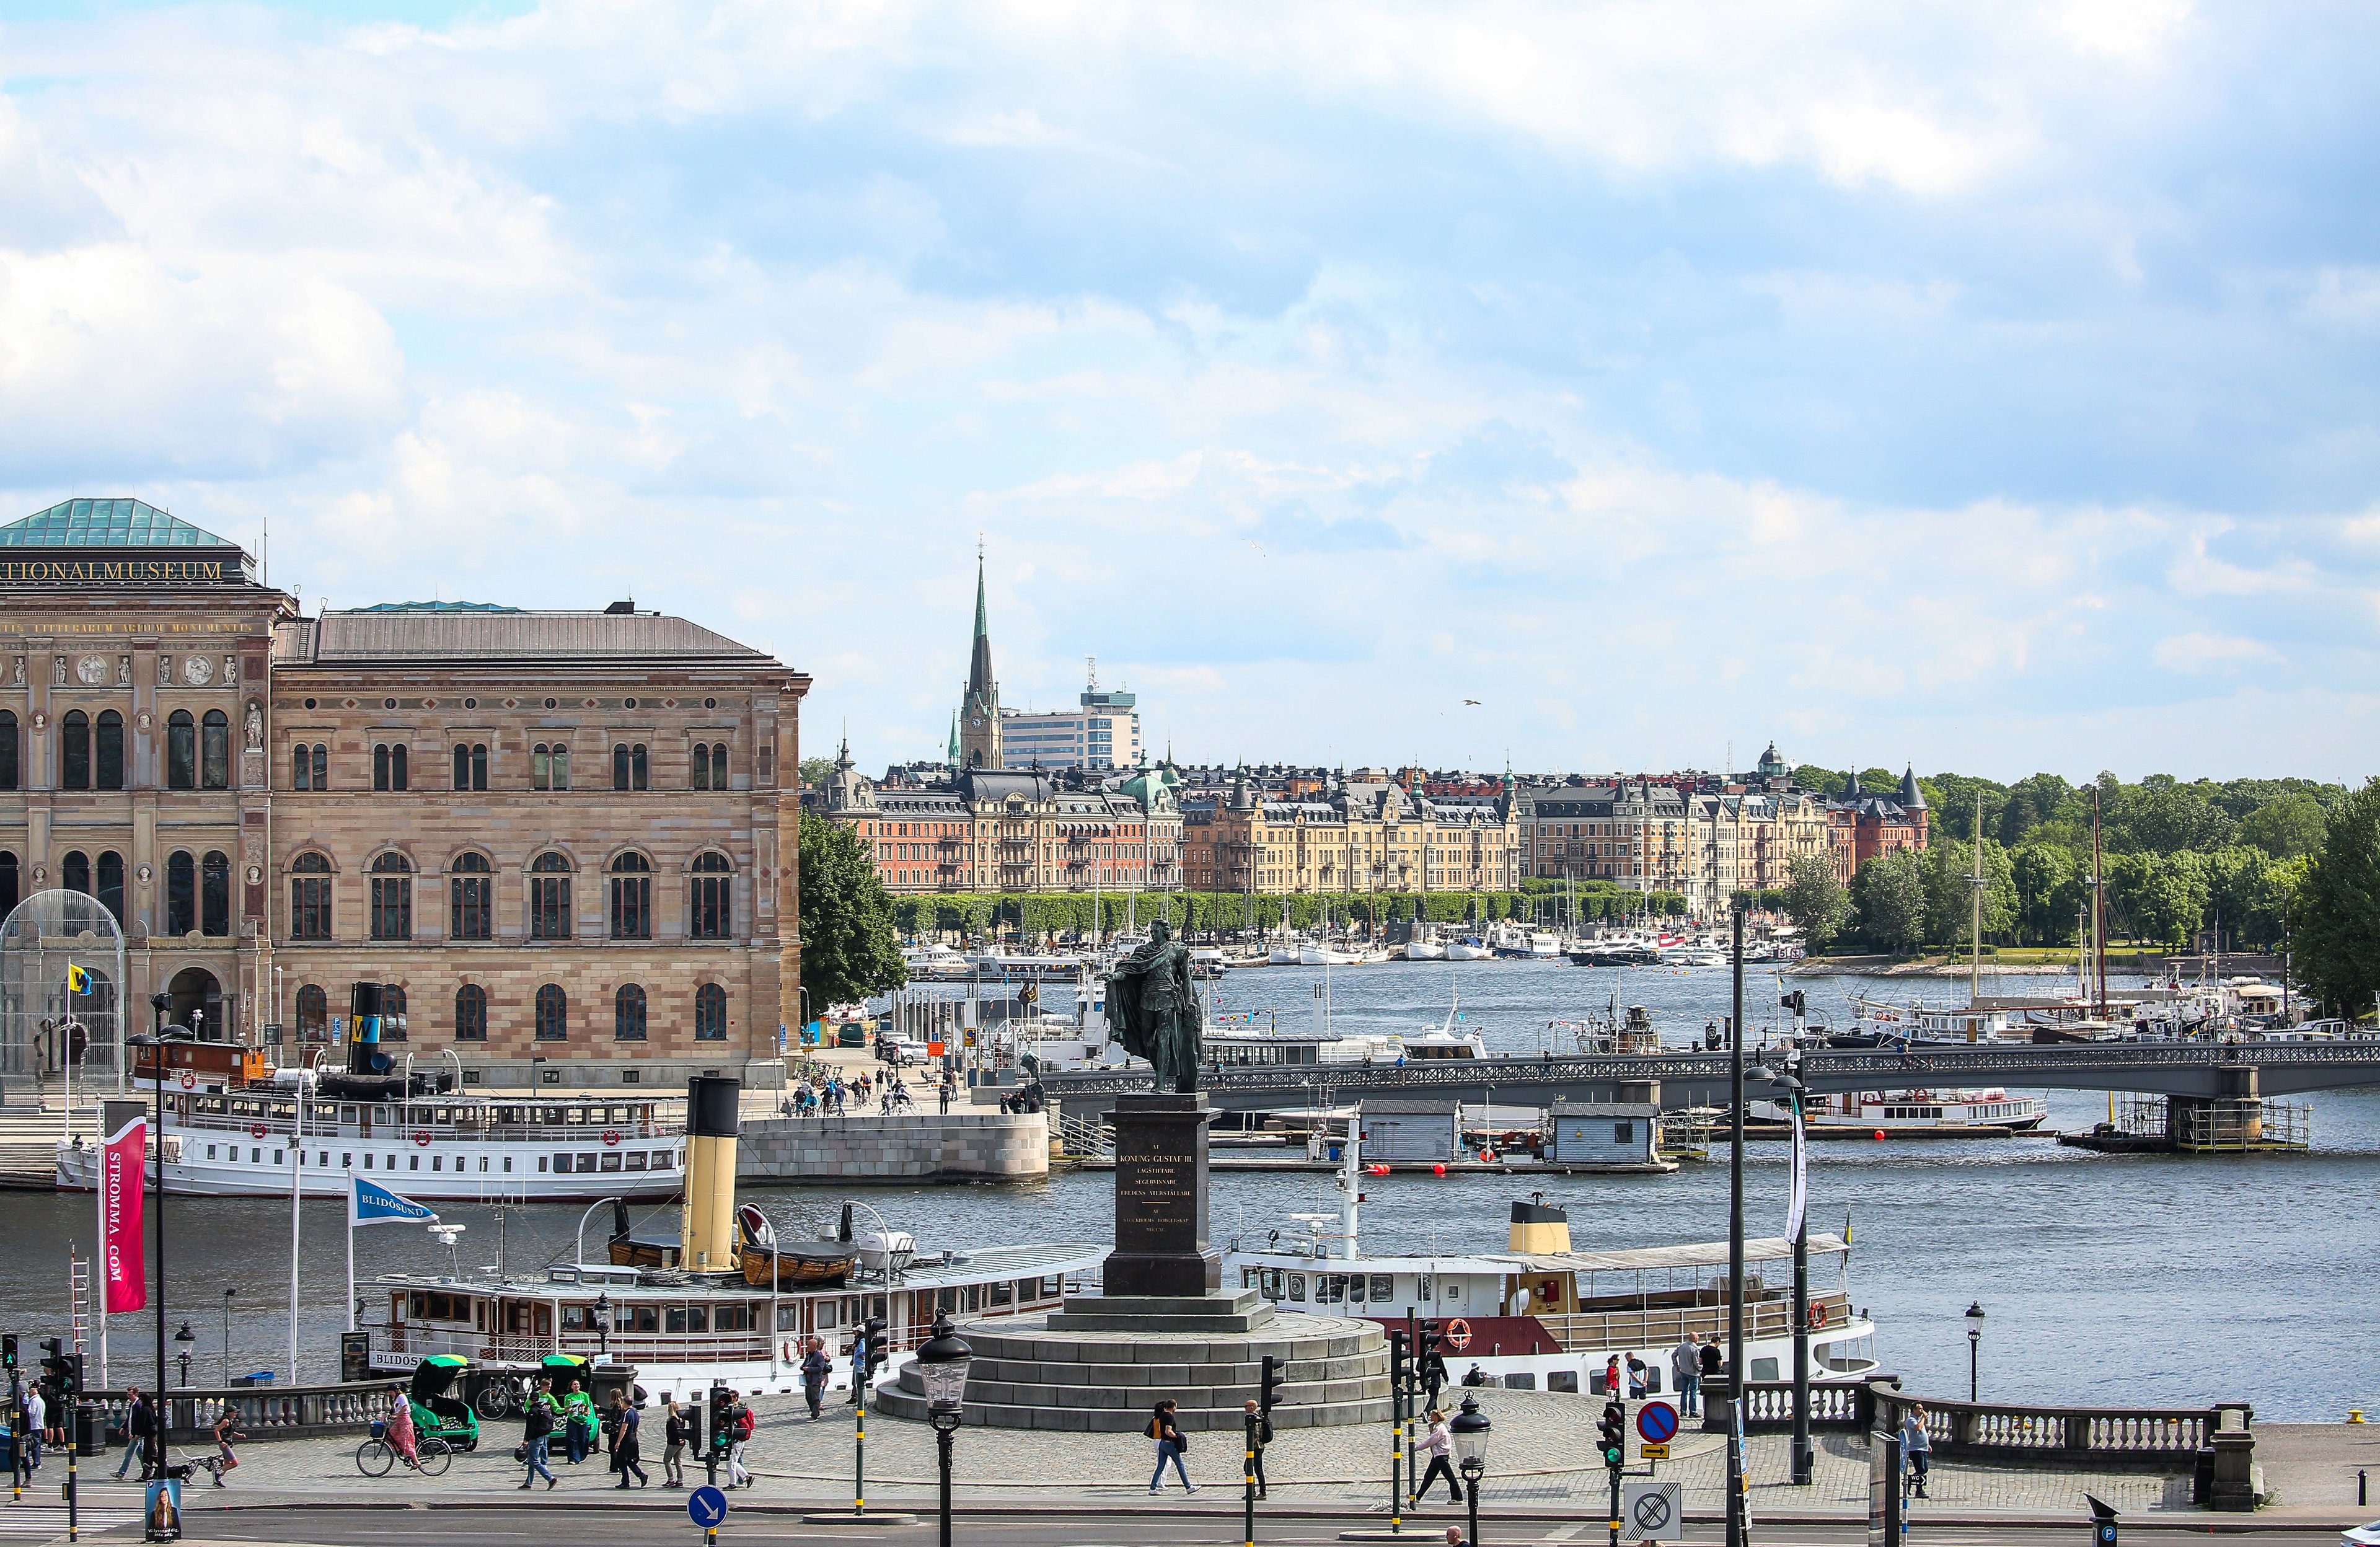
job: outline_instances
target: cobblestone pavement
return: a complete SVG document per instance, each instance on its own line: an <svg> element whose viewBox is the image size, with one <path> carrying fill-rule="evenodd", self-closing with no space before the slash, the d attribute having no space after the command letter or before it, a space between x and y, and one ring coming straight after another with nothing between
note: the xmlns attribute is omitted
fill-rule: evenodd
<svg viewBox="0 0 2380 1547"><path fill-rule="evenodd" d="M512 1422L488 1425L481 1451L456 1458L445 1477L423 1480L401 1469L381 1480L360 1476L353 1459L363 1436L250 1443L224 1491L200 1482L189 1490L191 1504L499 1497L517 1488L524 1471L509 1458L518 1430ZM959 1492L972 1502L1014 1504L1028 1498L1105 1506L1146 1501L1152 1450L1141 1437L966 1430L956 1436ZM1500 1391L1483 1394L1482 1407L1494 1421L1483 1504L1488 1511L1600 1514L1607 1477L1591 1452L1593 1408L1573 1395ZM1937 1465L1927 1500L1912 1503L1913 1518L1987 1516L2073 1518L2088 1513L2082 1495L2091 1492L2131 1516L2189 1509L2187 1478ZM1284 1430L1267 1456L1273 1504L1294 1508L1386 1512L1390 1429L1376 1424L1327 1430ZM747 1451L757 1486L736 1496L751 1503L848 1503L854 1476L850 1408L833 1407L813 1423L795 1401L771 1397L759 1404L760 1431ZM1791 1487L1784 1436L1755 1435L1750 1448L1754 1518L1856 1517L1865 1511L1868 1461L1865 1445L1851 1434L1820 1434L1815 1485ZM887 1506L925 1503L935 1484L934 1436L926 1425L870 1415L867 1447L869 1504ZM1689 1512L1712 1515L1723 1509L1723 1456L1718 1437L1689 1431L1658 1473L1682 1481ZM1194 1435L1190 1473L1220 1499L1238 1488L1242 1456L1232 1435ZM581 1501L615 1484L600 1453L575 1468L554 1458L559 1487L532 1496ZM84 1484L95 1504L132 1487L108 1480L113 1465L85 1470ZM638 1502L664 1500L657 1443L644 1462L655 1481ZM1442 1490L1415 1516L1455 1517ZM1165 1504L1179 1502L1178 1485L1167 1484ZM702 1468L687 1465L688 1481L700 1483Z"/></svg>

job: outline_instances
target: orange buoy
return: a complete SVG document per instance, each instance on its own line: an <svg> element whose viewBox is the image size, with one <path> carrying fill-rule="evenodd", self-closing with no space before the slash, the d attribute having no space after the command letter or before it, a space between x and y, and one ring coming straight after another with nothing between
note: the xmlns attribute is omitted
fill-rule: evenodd
<svg viewBox="0 0 2380 1547"><path fill-rule="evenodd" d="M1443 1163L1438 1163L1433 1165L1433 1174L1441 1177L1447 1175L1447 1165Z"/></svg>
<svg viewBox="0 0 2380 1547"><path fill-rule="evenodd" d="M1879 1128L1874 1131L1873 1135L1873 1139L1878 1141L1882 1141L1886 1139L1887 1136L1884 1130Z"/></svg>

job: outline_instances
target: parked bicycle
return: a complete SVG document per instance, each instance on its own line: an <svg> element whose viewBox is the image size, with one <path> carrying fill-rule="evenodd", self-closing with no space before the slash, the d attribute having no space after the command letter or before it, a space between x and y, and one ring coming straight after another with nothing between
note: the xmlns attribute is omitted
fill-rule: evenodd
<svg viewBox="0 0 2380 1547"><path fill-rule="evenodd" d="M499 1420L521 1412L526 1397L520 1381L516 1377L492 1374L473 1401L473 1407L481 1418L490 1420Z"/></svg>
<svg viewBox="0 0 2380 1547"><path fill-rule="evenodd" d="M356 1459L359 1471L370 1477L384 1477L401 1458L399 1452L387 1441L385 1422L375 1419L370 1426L370 1437L358 1447ZM423 1475L433 1477L443 1475L451 1464L452 1449L444 1441L431 1436L422 1436L416 1443L418 1470Z"/></svg>

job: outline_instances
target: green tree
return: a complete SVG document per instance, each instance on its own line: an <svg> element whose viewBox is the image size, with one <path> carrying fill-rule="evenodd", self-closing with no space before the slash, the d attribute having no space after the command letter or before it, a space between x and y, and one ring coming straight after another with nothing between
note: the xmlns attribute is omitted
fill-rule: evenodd
<svg viewBox="0 0 2380 1547"><path fill-rule="evenodd" d="M2017 929L2021 939L2031 944L2061 944L2074 939L2078 927L2078 907L2083 897L2082 869L2070 851L2054 843L2029 842L2017 848L2010 858L2010 871L2017 895Z"/></svg>
<svg viewBox="0 0 2380 1547"><path fill-rule="evenodd" d="M801 977L813 1016L832 1005L857 1002L899 987L907 981L906 965L900 952L892 906L866 849L847 824L832 822L806 811L800 818L798 855L798 901L802 941Z"/></svg>
<svg viewBox="0 0 2380 1547"><path fill-rule="evenodd" d="M2289 859L2314 853L2324 842L2327 822L2323 806L2312 794L2289 791L2256 808L2239 823L2239 842L2257 847L2275 859Z"/></svg>
<svg viewBox="0 0 2380 1547"><path fill-rule="evenodd" d="M1915 851L1903 849L1878 856L1861 867L1855 874L1851 895L1861 935L1870 944L1896 953L1914 946L1925 933L1926 888L1923 858Z"/></svg>
<svg viewBox="0 0 2380 1547"><path fill-rule="evenodd" d="M1826 855L1807 855L1792 860L1789 868L1789 885L1783 889L1782 910L1803 932L1808 950L1820 951L1840 932L1851 913L1849 891L1837 881L1833 860Z"/></svg>
<svg viewBox="0 0 2380 1547"><path fill-rule="evenodd" d="M1954 946L1966 941L1972 920L1973 845L1955 839L1937 839L1924 857L1926 886L1925 937L1934 944ZM1983 871L1985 880L1982 925L1985 940L2006 937L2014 925L2018 899L2007 852L1988 837L1984 840Z"/></svg>
<svg viewBox="0 0 2380 1547"><path fill-rule="evenodd" d="M832 778L835 767L833 760L822 756L800 759L798 769L801 785L807 788L823 788Z"/></svg>
<svg viewBox="0 0 2380 1547"><path fill-rule="evenodd" d="M2107 871L2110 910L2128 924L2134 938L2185 948L2204 918L2210 894L2206 867L2198 855L2189 854L2127 853L2109 857Z"/></svg>
<svg viewBox="0 0 2380 1547"><path fill-rule="evenodd" d="M2180 785L2168 775L2152 775L2123 794L2119 832L2122 847L2165 855L2217 847L2230 842L2237 824L2226 810L2213 803L2200 787Z"/></svg>
<svg viewBox="0 0 2380 1547"><path fill-rule="evenodd" d="M2373 780L2349 797L2329 818L2323 843L2297 887L2291 911L2293 964L2298 981L2320 1001L2327 1013L2359 1018L2373 1011L2380 987L2380 780Z"/></svg>

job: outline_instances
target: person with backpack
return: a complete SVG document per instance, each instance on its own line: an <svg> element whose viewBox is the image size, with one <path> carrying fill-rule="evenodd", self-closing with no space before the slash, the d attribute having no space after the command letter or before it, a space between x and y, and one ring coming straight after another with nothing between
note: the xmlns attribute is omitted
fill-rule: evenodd
<svg viewBox="0 0 2380 1547"><path fill-rule="evenodd" d="M687 1420L672 1395L663 1397L665 1416L664 1487L684 1488L683 1459L688 1437Z"/></svg>
<svg viewBox="0 0 2380 1547"><path fill-rule="evenodd" d="M1252 1475L1256 1485L1257 1500L1264 1500L1268 1495L1269 1490L1264 1463L1265 1450L1274 1439L1274 1432L1269 1413L1261 1410L1256 1399L1251 1398L1245 1403L1245 1411L1256 1418L1255 1435L1252 1461Z"/></svg>
<svg viewBox="0 0 2380 1547"><path fill-rule="evenodd" d="M529 1491L538 1476L542 1476L550 1492L557 1481L547 1462L552 1437L560 1421L560 1410L552 1394L550 1378L540 1378L525 1409L525 1437L520 1456L528 1471L518 1491Z"/></svg>
<svg viewBox="0 0 2380 1547"><path fill-rule="evenodd" d="M731 1424L732 1442L729 1453L729 1487L751 1488L755 1480L745 1464L746 1446L757 1431L757 1422L751 1407L741 1397L740 1393L730 1393L733 1403Z"/></svg>
<svg viewBox="0 0 2380 1547"><path fill-rule="evenodd" d="M1196 1493L1198 1490L1187 1477L1184 1457L1187 1447L1186 1439L1176 1422L1177 1404L1171 1398L1157 1403L1151 1419L1145 1431L1155 1443L1157 1464L1149 1486L1151 1495L1160 1494L1166 1464L1172 1462L1186 1493Z"/></svg>
<svg viewBox="0 0 2380 1547"><path fill-rule="evenodd" d="M821 1341L813 1336L799 1366L805 1398L811 1420L820 1418L823 1399L831 1370L831 1361L825 1353Z"/></svg>

